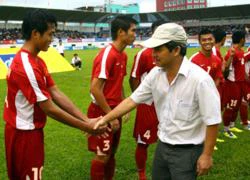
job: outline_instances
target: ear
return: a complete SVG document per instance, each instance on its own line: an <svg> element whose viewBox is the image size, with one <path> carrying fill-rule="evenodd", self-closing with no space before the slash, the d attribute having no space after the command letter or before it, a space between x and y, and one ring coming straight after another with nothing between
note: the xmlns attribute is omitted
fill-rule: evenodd
<svg viewBox="0 0 250 180"><path fill-rule="evenodd" d="M174 49L173 48L174 56L176 56L180 55L181 48L182 47L178 46Z"/></svg>
<svg viewBox="0 0 250 180"><path fill-rule="evenodd" d="M123 34L125 31L120 28L117 33L118 36Z"/></svg>
<svg viewBox="0 0 250 180"><path fill-rule="evenodd" d="M31 33L31 39L34 38L34 39L38 39L40 36L40 32L39 32L35 29L33 29Z"/></svg>

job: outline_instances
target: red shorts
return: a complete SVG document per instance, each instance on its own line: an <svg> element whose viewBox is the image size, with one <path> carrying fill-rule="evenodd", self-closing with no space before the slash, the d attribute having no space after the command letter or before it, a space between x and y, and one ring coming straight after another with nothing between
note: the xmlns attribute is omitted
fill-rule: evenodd
<svg viewBox="0 0 250 180"><path fill-rule="evenodd" d="M228 80L226 81L225 81L223 89L223 107L232 109L237 111L239 109L242 99L243 98L247 99L248 90L247 85L245 81L239 82L233 82Z"/></svg>
<svg viewBox="0 0 250 180"><path fill-rule="evenodd" d="M8 176L10 180L17 180L15 179L22 180L31 179L31 180L35 179L40 180L42 177L42 173L44 162L44 138L43 129L31 130L19 130L14 128L7 124L6 123L5 130L5 140L6 158L7 164Z"/></svg>
<svg viewBox="0 0 250 180"><path fill-rule="evenodd" d="M111 132L106 132L110 135L109 136L105 138L97 136L92 136L91 134L88 138L88 147L89 151L95 152L98 155L105 155L113 153L115 153L116 150L119 144L121 132L121 119L119 119L120 123L120 127L115 133ZM96 118L100 116L104 116L105 114L101 108L97 105L93 103L91 103L88 109L88 114L87 114L89 118ZM115 107L110 107L113 108Z"/></svg>
<svg viewBox="0 0 250 180"><path fill-rule="evenodd" d="M135 123L133 136L136 138L137 142L137 143L150 144L155 143L157 140L157 131L158 121L154 106L155 105L149 106L145 104L141 104L137 106L137 110Z"/></svg>

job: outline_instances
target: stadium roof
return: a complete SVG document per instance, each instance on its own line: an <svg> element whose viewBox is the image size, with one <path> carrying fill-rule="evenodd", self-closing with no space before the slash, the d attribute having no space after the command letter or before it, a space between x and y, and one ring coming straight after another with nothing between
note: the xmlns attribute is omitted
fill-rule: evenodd
<svg viewBox="0 0 250 180"><path fill-rule="evenodd" d="M236 19L250 19L250 4L245 4L247 5L228 6L197 9L182 10L165 12L144 13L136 14L128 14L126 15L131 16L141 23L153 22L160 19L173 21L194 20L201 20ZM98 23L105 23L110 21L114 17L118 15L117 13L93 12L89 12L80 10L71 10L51 9L47 9L56 16L58 21L63 22ZM26 7L6 6L0 6L0 20L6 21L11 20L23 20L24 15L27 11L35 8Z"/></svg>

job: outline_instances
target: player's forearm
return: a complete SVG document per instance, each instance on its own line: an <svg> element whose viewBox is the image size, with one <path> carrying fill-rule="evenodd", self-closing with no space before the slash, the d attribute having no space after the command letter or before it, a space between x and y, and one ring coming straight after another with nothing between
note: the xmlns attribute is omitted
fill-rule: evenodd
<svg viewBox="0 0 250 180"><path fill-rule="evenodd" d="M216 140L218 132L218 127L219 125L217 124L215 125L213 125L207 126L206 133L205 141L204 145L203 154L207 155L208 156L212 156L212 154L214 149L215 143L216 145Z"/></svg>
<svg viewBox="0 0 250 180"><path fill-rule="evenodd" d="M109 122L118 118L129 112L137 106L137 104L129 97L124 100L115 108L113 110L103 117L104 121L108 123Z"/></svg>
<svg viewBox="0 0 250 180"><path fill-rule="evenodd" d="M51 100L48 100L44 102L40 102L39 105L44 112L50 117L62 123L69 125L69 126L74 127L80 129L84 131L90 132L91 128L88 122L84 122L83 119L79 119L64 111L52 103Z"/></svg>
<svg viewBox="0 0 250 180"><path fill-rule="evenodd" d="M53 99L53 100L59 107L73 116L76 116L74 117L82 119L86 121L88 120L87 116L82 113L73 103L67 96L60 91L59 91L55 93L54 92Z"/></svg>
<svg viewBox="0 0 250 180"><path fill-rule="evenodd" d="M96 89L92 91L91 92L95 99L97 103L104 112L107 113L111 111L111 109L107 102L105 97L102 91L103 90Z"/></svg>

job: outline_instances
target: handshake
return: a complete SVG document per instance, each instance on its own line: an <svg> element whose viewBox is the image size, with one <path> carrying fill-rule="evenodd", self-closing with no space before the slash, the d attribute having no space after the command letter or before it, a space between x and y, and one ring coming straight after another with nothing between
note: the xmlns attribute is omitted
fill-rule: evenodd
<svg viewBox="0 0 250 180"><path fill-rule="evenodd" d="M102 116L101 116L97 118L90 118L88 122L89 126L89 130L88 128L87 132L93 135L101 135L108 131L111 132L111 131L116 132L120 127L120 123L118 119L115 119L111 121ZM125 119L126 123L129 117L129 114L126 114L124 117L124 121Z"/></svg>

